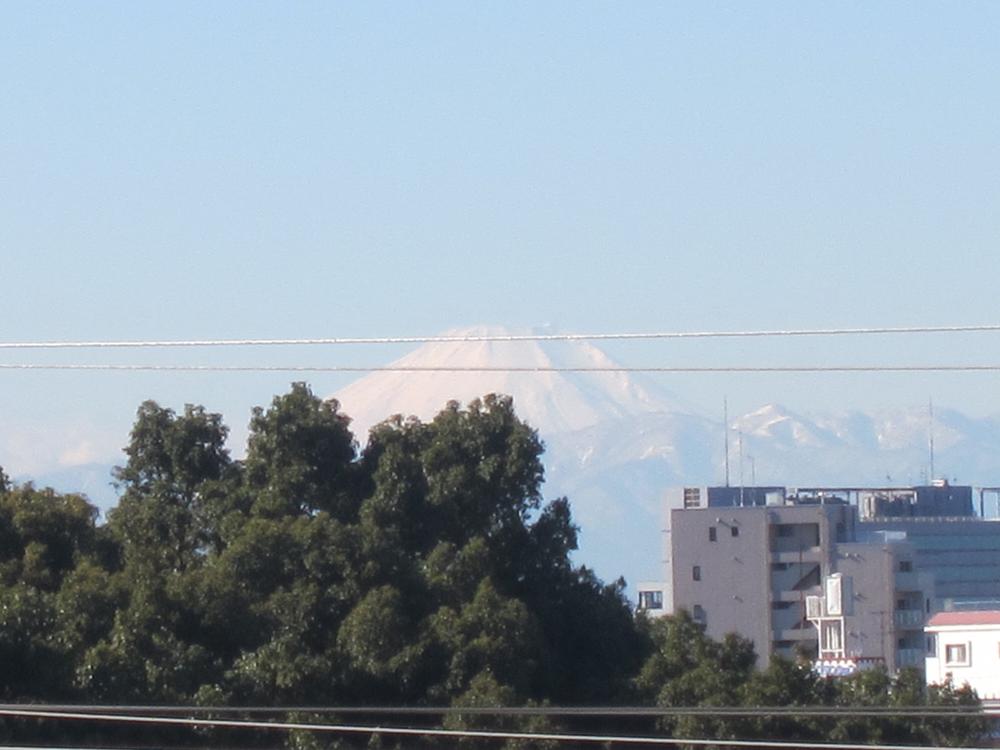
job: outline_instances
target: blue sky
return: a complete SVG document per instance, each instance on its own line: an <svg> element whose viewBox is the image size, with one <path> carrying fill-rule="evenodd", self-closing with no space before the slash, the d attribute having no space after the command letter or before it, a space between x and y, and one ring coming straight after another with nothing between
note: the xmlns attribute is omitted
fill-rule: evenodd
<svg viewBox="0 0 1000 750"><path fill-rule="evenodd" d="M585 332L943 324L996 322L1000 227L1000 5L986 2L589 3L9 2L0 7L0 246L4 341L418 335L479 323ZM101 461L122 445L137 404L150 396L176 408L193 401L224 412L235 428L292 378L284 375L145 375L0 372L0 463L16 474L88 456ZM996 376L674 377L666 384L707 407L727 394L737 410L777 400L802 409L921 404L929 397L973 414L999 413ZM610 347L614 357L631 364L761 362L995 362L995 335ZM211 361L385 362L399 351L212 353ZM0 361L137 361L135 354L1 353ZM170 352L155 361L205 362L207 352ZM333 376L313 380L323 394L347 381Z"/></svg>

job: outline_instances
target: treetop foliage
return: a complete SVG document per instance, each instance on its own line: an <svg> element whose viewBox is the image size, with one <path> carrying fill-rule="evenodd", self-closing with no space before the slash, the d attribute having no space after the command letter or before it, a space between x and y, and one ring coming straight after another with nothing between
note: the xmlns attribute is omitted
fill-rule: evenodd
<svg viewBox="0 0 1000 750"><path fill-rule="evenodd" d="M222 417L190 404L180 414L149 401L139 407L122 466L114 473L122 497L103 527L96 524L96 513L83 497L4 485L0 501L0 593L19 614L0 633L5 648L22 659L24 670L9 670L0 687L6 700L48 700L56 696L94 701L217 702L240 704L366 703L448 704L489 683L514 701L547 700L570 703L611 702L637 666L641 653L621 586L606 586L570 560L577 535L565 499L542 504L542 444L534 431L516 417L510 398L490 395L463 408L452 402L430 423L393 418L375 428L361 451L336 401L318 399L305 384L299 383L252 414L245 461L231 459ZM26 664L42 657L60 665L53 682Z"/></svg>
<svg viewBox="0 0 1000 750"><path fill-rule="evenodd" d="M318 399L303 383L252 413L246 459L232 460L221 416L189 404L180 414L148 400L139 407L121 467L114 472L121 498L103 526L86 498L12 483L0 472L0 700L291 706L310 705L496 706L533 704L768 705L906 700L951 705L976 698L949 685L926 692L918 680L865 674L834 689L801 666L776 660L758 672L752 645L736 635L714 643L686 613L648 622L629 611L622 580L607 584L571 559L578 535L566 498L543 501L542 444L536 432L516 417L510 397L489 395L464 407L452 401L430 422L394 417L375 427L361 449L336 401ZM814 729L798 720L684 718L661 721L663 730L728 737L772 731L806 739ZM963 734L924 723L881 730L882 736L941 741ZM875 729L845 719L835 735L849 741ZM457 714L447 720L451 727L479 725L484 718ZM552 719L531 719L517 727L553 728ZM313 743L298 733L291 744Z"/></svg>

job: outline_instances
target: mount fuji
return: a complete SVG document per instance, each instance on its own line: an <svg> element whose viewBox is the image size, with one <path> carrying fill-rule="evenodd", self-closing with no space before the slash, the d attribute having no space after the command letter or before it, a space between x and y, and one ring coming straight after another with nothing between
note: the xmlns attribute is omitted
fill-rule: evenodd
<svg viewBox="0 0 1000 750"><path fill-rule="evenodd" d="M465 371L437 372L379 371L363 377L334 394L362 443L370 427L393 414L413 415L428 421L451 399L464 403L490 392L509 394L520 417L537 429L545 444L546 497L568 496L581 532L577 560L595 569L605 581L624 575L630 583L660 577L664 491L674 485L722 483L726 471L724 422L697 412L651 379L625 372L476 372L475 368L518 368L613 367L617 364L593 344L581 341L455 341L426 343L392 364L403 368L456 367ZM730 420L730 478L732 482L802 485L913 484L927 481L929 423L926 408L879 413L798 414L774 403ZM938 465L967 483L992 484L1000 473L1000 419L972 419L955 411L938 410L934 425ZM510 335L505 329L479 327L448 332L449 338Z"/></svg>
<svg viewBox="0 0 1000 750"><path fill-rule="evenodd" d="M721 484L726 477L726 426L720 416L701 413L652 379L635 373L530 371L534 368L609 368L616 363L595 345L580 340L433 342L419 347L393 364L417 368L452 366L466 371L426 372L376 371L333 394L339 401L359 442L364 444L369 428L394 414L413 415L428 421L452 399L464 403L490 392L509 394L520 417L537 429L545 445L545 497L568 496L581 534L577 559L609 581L623 574L630 583L660 578L664 493L670 486ZM796 486L911 485L929 481L930 420L926 407L868 412L805 413L772 403L729 419L729 483ZM1000 484L1000 417L973 418L953 410L937 408L933 422L936 476L984 487ZM115 493L110 490L111 466L92 465L16 479L67 491L87 491L104 511L115 504ZM472 328L450 332L454 338L511 333L501 328ZM469 369L521 367L529 371L469 371ZM986 507L987 515L1000 515L1000 508Z"/></svg>
<svg viewBox="0 0 1000 750"><path fill-rule="evenodd" d="M545 435L583 430L611 419L631 418L644 414L676 411L682 408L674 395L654 384L623 373L595 372L551 372L549 368L611 368L617 365L599 348L582 341L472 341L429 342L393 363L390 367L428 368L455 367L465 371L405 372L381 370L358 380L334 394L351 417L354 430L360 438L373 425L394 414L414 415L422 419L432 418L449 399L464 403L488 393L501 393L513 396L519 416ZM444 337L455 339L513 335L502 328L479 327L450 331ZM478 368L544 368L540 371L474 371Z"/></svg>

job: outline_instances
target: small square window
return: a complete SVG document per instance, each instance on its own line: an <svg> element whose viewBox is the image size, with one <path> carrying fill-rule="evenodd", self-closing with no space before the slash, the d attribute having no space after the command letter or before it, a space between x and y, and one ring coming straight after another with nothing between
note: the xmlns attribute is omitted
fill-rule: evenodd
<svg viewBox="0 0 1000 750"><path fill-rule="evenodd" d="M913 568L912 561L906 560L901 560L899 563L899 572L912 572Z"/></svg>
<svg viewBox="0 0 1000 750"><path fill-rule="evenodd" d="M692 577L694 581L701 581L701 570L700 566L693 566L692 571Z"/></svg>
<svg viewBox="0 0 1000 750"><path fill-rule="evenodd" d="M639 591L639 608L643 610L658 610L663 609L663 596L662 591L655 590L653 591Z"/></svg>
<svg viewBox="0 0 1000 750"><path fill-rule="evenodd" d="M969 666L969 653L968 644L947 644L945 647L945 661L947 666Z"/></svg>
<svg viewBox="0 0 1000 750"><path fill-rule="evenodd" d="M713 542L717 541L717 532L716 527L713 526L708 529L709 542Z"/></svg>
<svg viewBox="0 0 1000 750"><path fill-rule="evenodd" d="M731 528L730 526L731 536L734 537L738 537L739 535L739 528L736 526L732 526Z"/></svg>

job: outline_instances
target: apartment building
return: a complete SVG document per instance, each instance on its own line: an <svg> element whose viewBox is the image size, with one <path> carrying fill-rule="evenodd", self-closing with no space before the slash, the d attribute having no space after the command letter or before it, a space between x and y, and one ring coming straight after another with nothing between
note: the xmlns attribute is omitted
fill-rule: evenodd
<svg viewBox="0 0 1000 750"><path fill-rule="evenodd" d="M857 507L836 496L799 496L781 487L689 488L671 494L664 536L664 580L639 585L639 607L654 616L686 608L714 639L734 631L752 640L764 667L775 653L792 658L801 652L822 659L882 660L890 670L923 664L923 626L929 606L930 578L917 572L914 549L902 534L860 528ZM830 581L836 581L846 596L836 603L829 596Z"/></svg>

